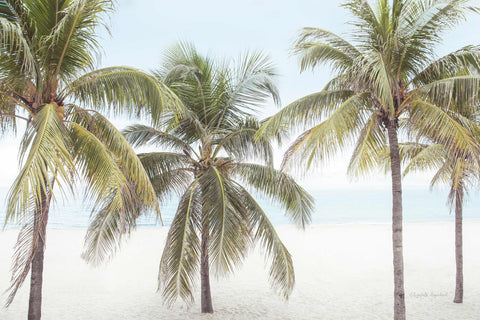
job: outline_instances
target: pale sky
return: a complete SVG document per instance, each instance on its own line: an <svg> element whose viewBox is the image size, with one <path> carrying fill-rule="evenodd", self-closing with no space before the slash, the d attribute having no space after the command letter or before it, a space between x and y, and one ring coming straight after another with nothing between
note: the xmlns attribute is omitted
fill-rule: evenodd
<svg viewBox="0 0 480 320"><path fill-rule="evenodd" d="M102 41L104 55L99 66L125 65L132 66L146 70L155 69L160 65L162 52L178 40L192 42L200 52L220 57L234 58L247 50L261 50L270 56L275 64L280 75L277 82L282 98L282 105L286 105L298 98L320 90L331 75L328 69L320 68L313 72L299 73L297 60L289 55L289 48L298 31L303 27L318 27L338 33L344 32L349 29L347 12L338 6L343 1L311 0L286 1L282 0L256 0L234 1L206 0L202 1L117 0L117 11L111 15L110 31L112 35L102 32ZM346 168L349 154L348 149L343 155L339 155L329 166L324 166L308 174L302 183L310 189L339 188L363 188L367 187L389 188L389 179L381 175L351 183L346 176ZM439 55L452 51L464 45L480 43L480 16L473 16L465 23L446 36L444 45L437 51ZM18 140L9 137L1 141L3 155L0 159L0 187L9 187L18 172L17 154L18 150ZM423 175L405 179L405 187L428 187L428 176ZM276 111L272 105L263 114L268 115ZM277 151L277 161L281 161L281 151ZM118 121L121 129L125 121Z"/></svg>

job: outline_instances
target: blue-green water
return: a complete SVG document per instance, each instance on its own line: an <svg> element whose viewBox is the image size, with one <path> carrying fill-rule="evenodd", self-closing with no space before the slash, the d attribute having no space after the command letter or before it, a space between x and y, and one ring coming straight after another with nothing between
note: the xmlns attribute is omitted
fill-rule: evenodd
<svg viewBox="0 0 480 320"><path fill-rule="evenodd" d="M312 222L314 224L365 223L387 223L391 221L391 191L387 189L381 190L318 190L312 193L316 202ZM454 217L447 204L447 190L410 190L403 190L403 203L404 221L409 222L434 221L453 221ZM87 228L90 217L90 209L79 199L75 199L66 204L61 200L52 207L48 227L53 228ZM283 225L291 223L280 206L272 205L270 201L265 199L258 199L260 203L275 225ZM467 198L464 208L464 219L480 219L480 195L473 191ZM177 199L173 198L161 207L163 221L165 225L169 225L175 213ZM138 227L151 227L160 225L155 216L146 216L138 220ZM5 212L5 197L7 190L0 189L1 208L0 213L0 221L4 222ZM7 227L13 227L10 223Z"/></svg>

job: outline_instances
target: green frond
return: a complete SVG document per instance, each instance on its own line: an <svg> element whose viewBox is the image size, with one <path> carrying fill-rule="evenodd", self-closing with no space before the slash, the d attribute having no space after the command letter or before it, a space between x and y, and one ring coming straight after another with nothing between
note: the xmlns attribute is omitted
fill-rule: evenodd
<svg viewBox="0 0 480 320"><path fill-rule="evenodd" d="M192 179L194 170L191 165L191 160L183 154L170 153L164 152L159 153L156 152L152 153L147 153L138 155L150 179L158 199L164 199L166 195L172 192L175 192L181 196Z"/></svg>
<svg viewBox="0 0 480 320"><path fill-rule="evenodd" d="M411 105L410 114L411 126L415 133L420 137L424 136L442 145L453 155L460 158L470 159L477 162L480 146L479 144L468 128L459 123L453 114L440 108L433 104L427 102L415 100Z"/></svg>
<svg viewBox="0 0 480 320"><path fill-rule="evenodd" d="M303 188L294 181L294 179L285 173L274 169L275 168L255 164L237 163L234 172L243 181L254 188L259 192L264 194L281 204L286 211L286 215L295 223L303 227L311 221L311 214L313 210L313 205L314 201L311 195L306 192Z"/></svg>
<svg viewBox="0 0 480 320"><path fill-rule="evenodd" d="M440 145L432 144L433 145L411 144L401 144L400 147L400 155L402 162L406 163L403 175L405 176L412 172L416 172L430 170L438 170L444 165L447 160L445 156L445 152L444 148Z"/></svg>
<svg viewBox="0 0 480 320"><path fill-rule="evenodd" d="M233 105L241 109L252 109L255 107L261 107L270 96L276 105L280 105L280 94L273 80L277 75L273 64L269 57L261 52L248 52L239 57L237 64L236 62L237 67L228 81L232 86L227 105Z"/></svg>
<svg viewBox="0 0 480 320"><path fill-rule="evenodd" d="M263 210L248 192L241 186L237 185L243 195L244 206L248 210L252 226L255 230L254 241L260 243L261 247L265 249L267 257L271 259L269 275L270 281L273 288L281 293L286 300L291 293L295 282L295 278L292 257L280 239L272 224Z"/></svg>
<svg viewBox="0 0 480 320"><path fill-rule="evenodd" d="M330 116L330 117L318 125L306 131L295 140L287 150L284 156L282 167L288 167L290 163L295 162L297 167L305 164L307 170L315 160L322 160L332 156L339 149L352 142L354 136L362 130L368 120L369 113L366 106L368 94L362 93L353 95L343 102Z"/></svg>
<svg viewBox="0 0 480 320"><path fill-rule="evenodd" d="M201 211L201 200L199 191L196 180L189 186L187 190L181 198L174 218L170 227L160 264L159 273L159 283L158 290L161 290L165 301L168 305L172 305L176 300L179 297L188 303L193 303L193 296L192 292L195 284L196 274L199 269L200 251L200 242L196 231L199 227Z"/></svg>
<svg viewBox="0 0 480 320"><path fill-rule="evenodd" d="M237 265L244 259L250 244L250 227L247 221L247 215L248 215L236 188L229 180L225 178L219 170L213 167L201 173L198 180L202 191L202 206L204 213L208 218L208 225L210 236L209 255L214 271L217 276L223 276L232 272Z"/></svg>
<svg viewBox="0 0 480 320"><path fill-rule="evenodd" d="M381 130L381 126L380 126L376 115L372 115L367 124L361 131L348 166L348 174L354 177L358 177L365 175L378 169L380 163L385 157L384 151L387 144L387 138L385 132Z"/></svg>
<svg viewBox="0 0 480 320"><path fill-rule="evenodd" d="M320 121L353 95L353 91L349 90L326 90L306 96L295 101L286 106L273 116L265 120L262 126L257 133L257 137L265 136L268 137L274 136L282 132L287 131L292 127L306 128Z"/></svg>
<svg viewBox="0 0 480 320"><path fill-rule="evenodd" d="M97 264L111 257L118 248L122 235L131 231L135 226L135 221L141 212L149 208L156 208L155 194L138 194L136 183L145 182L132 180L127 178L120 166L120 160L96 135L73 121L71 125L73 146L72 152L75 156L75 161L77 169L87 184L86 192L89 199L93 200L93 209L94 217L88 228L85 243L86 247L82 255L85 260ZM147 199L141 198L139 196L147 197Z"/></svg>
<svg viewBox="0 0 480 320"><path fill-rule="evenodd" d="M31 202L30 197L33 197L35 203L42 203L41 198L42 190L51 190L49 173L53 173L61 188L63 181L69 186L71 186L71 172L74 171L74 163L70 155L69 150L68 132L57 116L53 105L47 103L38 113L34 119L29 131L27 131L22 154L28 154L20 172L9 192L6 218L6 222L24 218L29 211Z"/></svg>
<svg viewBox="0 0 480 320"><path fill-rule="evenodd" d="M140 160L133 149L120 131L113 126L105 117L98 113L91 114L81 109L75 109L79 112L73 115L72 120L82 126L100 140L106 148L112 155L118 166L127 180L132 181L136 187L136 191L140 198L145 204L150 206L159 213L154 191Z"/></svg>
<svg viewBox="0 0 480 320"><path fill-rule="evenodd" d="M464 71L473 70L480 71L480 46L469 45L442 57L429 64L425 69L416 75L412 80L413 84L419 87L429 84L435 81L441 80L448 77L453 77Z"/></svg>
<svg viewBox="0 0 480 320"><path fill-rule="evenodd" d="M126 138L129 143L134 147L142 146L151 145L159 147L165 147L177 151L181 152L184 150L192 153L196 153L195 152L188 143L185 142L181 139L173 135L166 132L160 131L152 127L147 126L139 124L129 126L122 131Z"/></svg>
<svg viewBox="0 0 480 320"><path fill-rule="evenodd" d="M431 82L415 90L415 93L421 98L429 99L433 103L439 106L448 107L452 101L458 105L467 104L471 104L479 99L480 75L468 75L466 76L457 76L445 78Z"/></svg>
<svg viewBox="0 0 480 320"><path fill-rule="evenodd" d="M23 30L19 24L8 20L6 18L0 17L0 44L2 48L1 56L3 60L12 60L13 63L18 65L22 71L34 78L36 77L36 73L37 71L35 58L27 39L25 39Z"/></svg>
<svg viewBox="0 0 480 320"><path fill-rule="evenodd" d="M273 164L273 152L271 144L267 137L261 136L259 138L255 139L256 134L260 128L260 125L258 121L254 119L246 119L242 123L238 124L237 128L233 128L224 136L213 142L216 146L212 157L215 158L223 149L231 157L236 159L238 161L242 161L248 159L257 159L271 165Z"/></svg>
<svg viewBox="0 0 480 320"><path fill-rule="evenodd" d="M140 116L147 116L152 120L154 124L158 122L163 111L170 109L174 109L181 114L182 104L174 94L164 85L150 75L136 69L127 67L112 67L97 70L82 76L67 86L67 91L66 96L72 95L75 100L98 111L112 111L117 114L126 112Z"/></svg>

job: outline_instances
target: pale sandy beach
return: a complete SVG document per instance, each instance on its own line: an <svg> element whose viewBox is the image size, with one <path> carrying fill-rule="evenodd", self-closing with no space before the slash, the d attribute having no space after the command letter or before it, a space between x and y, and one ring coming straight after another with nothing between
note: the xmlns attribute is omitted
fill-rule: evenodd
<svg viewBox="0 0 480 320"><path fill-rule="evenodd" d="M243 265L230 278L212 282L212 290L215 315L200 315L198 302L188 308L182 302L169 309L162 305L161 295L156 292L157 270L167 228L138 229L109 264L96 268L86 265L80 257L85 229L49 229L45 262L43 319L249 319L319 319L328 320L369 319L392 319L392 295L393 291L390 224L351 224L338 225L311 226L304 232L290 226L278 227L279 233L293 256L297 282L290 300L285 302L270 289L263 257L254 249ZM406 223L404 232L405 250L407 318L412 319L452 320L456 319L473 320L480 319L480 221L466 221L464 228L465 301L463 305L453 304L454 269L453 223L446 222L428 223ZM12 250L18 230L8 230L0 233L0 290L8 288ZM23 287L16 300L8 310L0 309L0 320L26 319L28 296L28 284Z"/></svg>

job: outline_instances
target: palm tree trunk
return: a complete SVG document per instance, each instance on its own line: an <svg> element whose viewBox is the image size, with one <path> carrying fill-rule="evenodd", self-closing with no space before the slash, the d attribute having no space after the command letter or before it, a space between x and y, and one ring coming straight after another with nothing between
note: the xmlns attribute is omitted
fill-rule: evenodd
<svg viewBox="0 0 480 320"><path fill-rule="evenodd" d="M461 186L456 190L455 205L455 247L456 269L456 281L455 296L453 302L456 303L463 303L463 239L462 223L463 217L463 187Z"/></svg>
<svg viewBox="0 0 480 320"><path fill-rule="evenodd" d="M38 240L31 265L31 270L30 293L29 301L28 320L40 320L41 318L42 295L43 275L44 255L46 236L46 226L48 221L49 205L50 199L42 188L41 201L41 205L38 206L34 214L34 232L39 234Z"/></svg>
<svg viewBox="0 0 480 320"><path fill-rule="evenodd" d="M396 123L390 120L387 126L390 150L391 166L392 188L392 233L393 255L394 279L394 320L405 320L406 316L405 311L404 274L403 249L403 233L402 201L401 168Z"/></svg>
<svg viewBox="0 0 480 320"><path fill-rule="evenodd" d="M210 285L209 272L209 255L208 251L209 241L209 230L208 217L207 215L203 218L202 227L202 232L201 255L201 313L213 313L213 309L211 293Z"/></svg>

